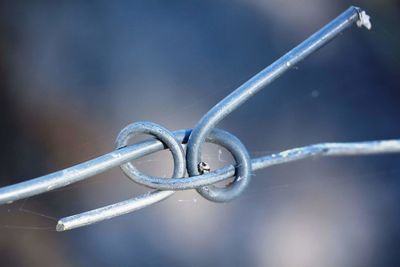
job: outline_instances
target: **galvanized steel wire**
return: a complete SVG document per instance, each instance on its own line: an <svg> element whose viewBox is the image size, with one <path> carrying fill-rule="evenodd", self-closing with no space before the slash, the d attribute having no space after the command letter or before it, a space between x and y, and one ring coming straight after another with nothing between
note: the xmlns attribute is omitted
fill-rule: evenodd
<svg viewBox="0 0 400 267"><path fill-rule="evenodd" d="M348 27L355 23L360 27L370 28L369 17L360 9L356 7L350 7L335 19L231 93L217 104L204 115L193 129L185 129L172 132L161 126L151 122L137 122L129 125L122 130L116 139L116 150L93 159L59 171L20 183L0 188L0 204L10 203L17 200L40 194L83 180L117 166L131 179L137 183L155 190L140 196L107 206L64 218L60 219L56 227L57 231L63 231L87 225L134 211L164 200L180 190L196 189L198 193L210 201L219 202L229 201L239 196L247 187L254 171L275 165L317 156L338 156L367 155L400 152L400 139L393 140L347 143L324 143L291 149L278 153L251 159L246 148L239 139L229 132L215 128L218 123L263 88L311 54L334 38ZM131 161L164 149L171 150L174 161L174 169L172 178L168 179L146 175L135 168ZM206 141L226 148L233 156L235 163L216 170L209 170L209 165L201 160L201 148ZM129 139L138 134L149 134L156 138L128 146ZM233 177L233 181L224 187L219 187L214 184ZM186 144L186 155L184 148Z"/></svg>

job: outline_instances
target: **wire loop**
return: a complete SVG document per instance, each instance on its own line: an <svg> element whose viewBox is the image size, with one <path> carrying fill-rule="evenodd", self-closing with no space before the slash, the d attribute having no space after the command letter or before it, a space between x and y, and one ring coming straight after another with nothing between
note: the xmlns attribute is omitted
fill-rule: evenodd
<svg viewBox="0 0 400 267"><path fill-rule="evenodd" d="M116 140L116 149L119 149L128 145L129 139L139 134L148 134L154 136L165 144L172 154L174 162L174 169L172 177L175 178L182 178L185 174L186 168L184 151L180 143L176 139L173 133L161 126L152 122L135 122L125 127L119 134ZM166 180L163 178L155 177L147 175L139 171L130 161L121 165L120 166L125 175L137 183L143 185L156 189L156 185L160 183L160 180Z"/></svg>
<svg viewBox="0 0 400 267"><path fill-rule="evenodd" d="M200 187L196 189L198 193L208 200L216 202L227 202L239 196L245 189L249 183L251 178L251 164L250 157L247 150L240 140L233 135L226 131L218 129L213 129L205 141L219 145L220 145L228 150L232 155L236 161L235 168L235 177L233 182L224 187L220 187L213 185ZM189 176L195 176L200 175L198 168L193 168L197 172L189 172ZM196 162L190 162L193 164Z"/></svg>

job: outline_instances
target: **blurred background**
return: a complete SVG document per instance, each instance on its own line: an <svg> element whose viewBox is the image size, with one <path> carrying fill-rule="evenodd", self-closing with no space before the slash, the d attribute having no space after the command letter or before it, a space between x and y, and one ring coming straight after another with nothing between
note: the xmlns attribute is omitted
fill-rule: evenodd
<svg viewBox="0 0 400 267"><path fill-rule="evenodd" d="M399 75L400 65L400 3L396 1L353 1L311 0L151 1L2 1L0 5L0 160L0 185L4 186L64 168L113 150L115 137L125 125L140 120L154 121L172 130L193 127L206 111L234 89L352 5L360 5L372 18L372 31L353 27L269 86L218 125L237 135L254 157L298 146L331 141L362 141L400 137ZM157 205L95 225L61 233L54 232L58 218L127 199L147 190L128 180L118 168L65 188L0 207L0 266L308 266L400 266L400 189L400 154L362 157L313 159L274 167L256 172L248 190L237 200L224 204L209 203L193 191L179 193ZM172 158L167 151L135 161L135 165L150 174L168 177L172 174ZM230 155L217 147L210 147L204 158L215 168L231 161Z"/></svg>

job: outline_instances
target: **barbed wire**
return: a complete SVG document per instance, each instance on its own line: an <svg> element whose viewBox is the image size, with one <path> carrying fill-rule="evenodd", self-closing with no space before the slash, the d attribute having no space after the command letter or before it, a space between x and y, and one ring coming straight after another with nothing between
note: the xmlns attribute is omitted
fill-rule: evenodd
<svg viewBox="0 0 400 267"><path fill-rule="evenodd" d="M346 143L323 143L291 149L282 152L251 159L246 148L239 139L229 132L215 128L218 123L263 88L334 38L340 33L355 23L360 27L371 28L369 16L358 7L350 7L336 18L227 96L206 113L193 129L185 129L172 132L157 124L150 122L137 122L129 125L122 130L116 139L116 150L93 159L56 172L16 184L0 188L0 204L10 203L14 201L43 193L78 182L117 166L120 166L123 172L136 183L156 190L147 193L134 198L72 216L66 217L59 220L56 227L56 231L63 231L91 224L118 216L143 208L161 201L173 195L176 191L194 189L206 199L216 202L227 202L239 196L249 184L253 171L276 165L318 156L338 156L367 155L400 152L400 139L377 141ZM168 179L146 175L135 168L131 161L164 149L171 150L174 163L174 169L172 178ZM211 171L208 163L201 160L201 147L206 142L213 143L227 149L233 156L236 164L230 164L216 170ZM128 146L129 139L138 134L149 134L156 138ZM224 187L218 187L214 184L233 177L233 181Z"/></svg>

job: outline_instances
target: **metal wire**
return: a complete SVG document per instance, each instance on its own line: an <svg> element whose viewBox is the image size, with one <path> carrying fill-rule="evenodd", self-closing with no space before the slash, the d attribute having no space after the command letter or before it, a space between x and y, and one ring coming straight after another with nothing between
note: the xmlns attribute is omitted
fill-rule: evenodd
<svg viewBox="0 0 400 267"><path fill-rule="evenodd" d="M251 159L247 150L240 140L230 133L215 127L220 121L245 102L252 96L292 67L337 36L337 35L356 22L359 27L363 26L370 28L369 16L363 11L356 7L351 7L317 32L238 88L212 108L199 122L193 130L187 129L171 132L162 126L149 122L137 122L129 125L122 130L117 139L117 150L96 158L56 172L20 183L0 188L0 204L8 203L50 191L83 180L119 165L124 173L135 182L156 190L134 198L72 216L60 219L56 227L57 231L64 231L101 221L143 208L163 200L180 190L195 189L206 199L216 202L226 202L238 197L245 189L251 180L251 172L275 165L317 156L336 156L367 155L400 152L400 139L392 140L349 143L328 143L312 145L288 150L279 153ZM149 176L138 171L130 161L164 149L169 149L174 159L174 170L173 177L169 179ZM233 156L236 163L213 171L209 171L209 165L201 160L201 147L204 142L210 142L226 148ZM129 138L139 133L152 134L156 139L148 140L140 143L127 146ZM217 187L212 184L228 179L234 177L234 181L225 187ZM187 144L186 159L184 153L183 144ZM190 177L184 177L186 168Z"/></svg>

